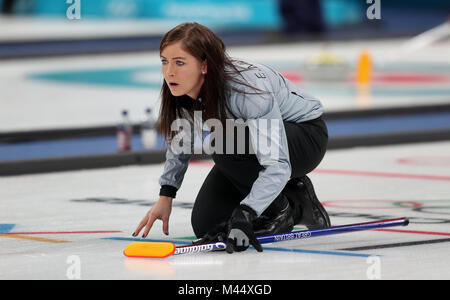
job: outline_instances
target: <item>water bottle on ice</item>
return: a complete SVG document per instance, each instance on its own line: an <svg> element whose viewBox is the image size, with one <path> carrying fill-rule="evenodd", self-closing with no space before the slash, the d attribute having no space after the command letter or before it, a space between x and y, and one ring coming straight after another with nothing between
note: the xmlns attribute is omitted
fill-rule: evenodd
<svg viewBox="0 0 450 300"><path fill-rule="evenodd" d="M141 126L141 140L142 146L146 149L151 149L156 147L157 145L158 136L157 125L157 121L152 112L152 108L147 108L145 112L145 119L142 123Z"/></svg>
<svg viewBox="0 0 450 300"><path fill-rule="evenodd" d="M131 150L131 141L133 132L133 128L131 122L129 118L129 115L127 110L123 110L122 113L122 119L118 126L117 131L117 141L118 151L121 152L127 152Z"/></svg>

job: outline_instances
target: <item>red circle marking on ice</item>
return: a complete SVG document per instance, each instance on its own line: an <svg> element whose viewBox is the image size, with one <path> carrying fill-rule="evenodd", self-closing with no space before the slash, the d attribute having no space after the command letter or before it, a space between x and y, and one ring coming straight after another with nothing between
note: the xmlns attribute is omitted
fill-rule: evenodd
<svg viewBox="0 0 450 300"><path fill-rule="evenodd" d="M417 157L403 158L397 159L397 163L402 164L410 165L431 166L436 166L445 167L450 166L450 156L446 156L437 157L439 156L435 156L433 157Z"/></svg>
<svg viewBox="0 0 450 300"><path fill-rule="evenodd" d="M424 205L421 203L409 201L386 200L363 200L333 200L321 202L324 206L329 207L337 208L358 209L398 209L416 207L420 207ZM371 203L369 202L376 203L391 203L393 206L356 206L340 205L340 203ZM395 206L394 203L401 203L405 206Z"/></svg>
<svg viewBox="0 0 450 300"><path fill-rule="evenodd" d="M443 74L418 73L406 72L378 72L373 74L372 81L382 83L441 83L450 82L450 76ZM299 83L304 80L304 76L301 72L293 70L281 70L280 73L287 79L295 83ZM350 76L349 80L354 81L354 76Z"/></svg>
<svg viewBox="0 0 450 300"><path fill-rule="evenodd" d="M280 71L280 72L285 78L294 83L300 83L304 79L303 75L299 72L295 71L291 71L283 70L285 71Z"/></svg>
<svg viewBox="0 0 450 300"><path fill-rule="evenodd" d="M448 82L450 78L449 76L441 74L407 73L402 73L391 72L387 73L382 73L374 74L373 80L379 82L385 82L406 83L435 83Z"/></svg>

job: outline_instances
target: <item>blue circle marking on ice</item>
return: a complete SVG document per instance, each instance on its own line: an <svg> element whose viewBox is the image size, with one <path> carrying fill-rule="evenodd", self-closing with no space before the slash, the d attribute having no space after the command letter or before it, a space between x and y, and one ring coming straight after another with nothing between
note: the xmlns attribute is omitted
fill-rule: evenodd
<svg viewBox="0 0 450 300"><path fill-rule="evenodd" d="M0 224L0 234L3 233L9 233L15 226L15 224Z"/></svg>
<svg viewBox="0 0 450 300"><path fill-rule="evenodd" d="M62 83L77 84L96 85L120 87L138 88L157 89L161 88L163 78L161 74L160 66L154 65L148 65L150 66L133 67L86 70L73 70L49 72L35 73L29 75L27 79L36 80L42 80Z"/></svg>

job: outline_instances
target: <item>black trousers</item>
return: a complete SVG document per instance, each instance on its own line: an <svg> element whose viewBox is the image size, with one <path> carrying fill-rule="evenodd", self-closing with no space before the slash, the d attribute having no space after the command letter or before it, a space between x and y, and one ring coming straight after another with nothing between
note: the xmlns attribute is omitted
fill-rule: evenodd
<svg viewBox="0 0 450 300"><path fill-rule="evenodd" d="M191 222L195 235L200 238L217 225L229 219L233 211L249 193L262 168L254 154L212 154L215 164L205 180L198 194L192 211ZM298 178L311 172L319 165L325 154L328 141L328 132L325 122L320 118L315 120L299 123L284 122L288 143L290 159L292 171L291 178Z"/></svg>

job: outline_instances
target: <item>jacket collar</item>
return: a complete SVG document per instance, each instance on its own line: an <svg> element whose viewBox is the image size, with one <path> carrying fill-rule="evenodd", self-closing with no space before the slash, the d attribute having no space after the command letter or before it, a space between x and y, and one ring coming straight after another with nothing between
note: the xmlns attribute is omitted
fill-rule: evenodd
<svg viewBox="0 0 450 300"><path fill-rule="evenodd" d="M197 109L201 109L203 107L202 98L200 97L196 100L187 95L184 95L176 97L177 105L188 110L193 110L193 108Z"/></svg>

